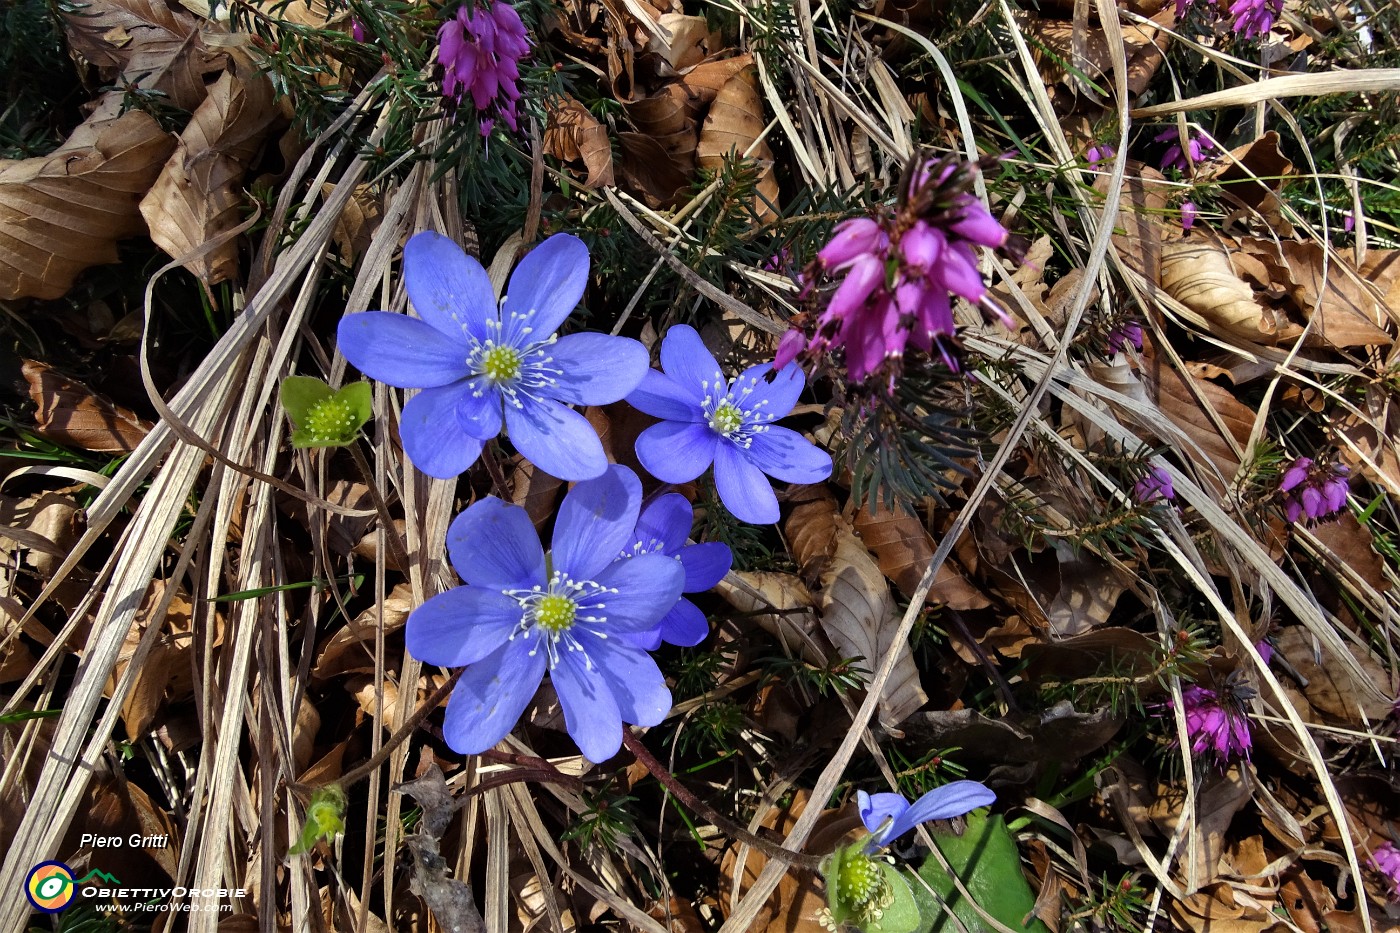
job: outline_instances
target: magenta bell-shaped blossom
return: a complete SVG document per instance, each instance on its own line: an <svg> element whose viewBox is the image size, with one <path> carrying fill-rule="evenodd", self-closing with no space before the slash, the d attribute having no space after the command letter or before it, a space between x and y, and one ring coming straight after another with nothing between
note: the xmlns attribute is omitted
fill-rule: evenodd
<svg viewBox="0 0 1400 933"><path fill-rule="evenodd" d="M1139 503L1146 504L1168 501L1174 499L1174 491L1171 476L1163 467L1152 467L1144 477L1137 481L1133 489L1133 496Z"/></svg>
<svg viewBox="0 0 1400 933"><path fill-rule="evenodd" d="M493 116L499 116L513 130L519 130L515 105L519 98L519 62L531 51L526 30L516 10L503 0L497 0L488 6L463 5L439 29L439 60L443 68L443 95L459 104L468 92L481 118L482 134L487 136L494 122Z"/></svg>
<svg viewBox="0 0 1400 933"><path fill-rule="evenodd" d="M1252 747L1252 741L1247 717L1239 706L1227 693L1223 696L1214 690L1197 685L1191 685L1182 689L1182 702L1186 720L1188 738L1193 755L1213 755L1221 765L1237 757L1249 758Z"/></svg>
<svg viewBox="0 0 1400 933"><path fill-rule="evenodd" d="M1182 147L1179 131L1173 126L1154 137L1154 142L1171 142L1160 163L1163 170L1174 168L1183 172L1187 171L1189 166L1201 163L1210 152L1217 149L1215 142L1209 137L1192 129L1188 130L1188 141L1185 151ZM1187 152L1190 156L1188 164Z"/></svg>
<svg viewBox="0 0 1400 933"><path fill-rule="evenodd" d="M1284 473L1279 487L1288 521L1295 523L1304 518L1313 521L1329 518L1345 508L1349 490L1350 469L1341 464L1319 465L1311 458L1299 457Z"/></svg>
<svg viewBox="0 0 1400 933"><path fill-rule="evenodd" d="M1390 886L1390 894L1391 900L1400 902L1400 850L1391 842L1385 842L1374 850L1369 861L1371 866L1385 877Z"/></svg>
<svg viewBox="0 0 1400 933"><path fill-rule="evenodd" d="M1232 27L1237 36L1244 39L1250 39L1268 33L1283 10L1283 0L1235 0L1228 10L1235 17Z"/></svg>

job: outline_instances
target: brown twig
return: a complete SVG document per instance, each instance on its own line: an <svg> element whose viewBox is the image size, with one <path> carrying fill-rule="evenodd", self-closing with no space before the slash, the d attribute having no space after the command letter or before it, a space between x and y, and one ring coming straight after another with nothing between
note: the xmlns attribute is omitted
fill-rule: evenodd
<svg viewBox="0 0 1400 933"><path fill-rule="evenodd" d="M655 758L629 727L623 726L623 744L650 773L674 796L692 810L698 813L727 835L763 852L770 857L795 866L816 870L821 862L819 857L792 851L752 833L718 812L701 800L680 782L660 761Z"/></svg>

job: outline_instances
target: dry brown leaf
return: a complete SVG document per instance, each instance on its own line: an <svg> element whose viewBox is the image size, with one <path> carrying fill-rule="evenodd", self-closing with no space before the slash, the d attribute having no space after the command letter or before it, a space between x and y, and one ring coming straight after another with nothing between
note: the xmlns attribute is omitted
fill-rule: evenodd
<svg viewBox="0 0 1400 933"><path fill-rule="evenodd" d="M138 669L122 707L122 721L128 740L134 742L146 735L162 706L171 700L182 701L193 695L193 668L189 653L192 643L192 604L187 595L177 591L161 623L161 632ZM151 621L150 617L167 593L164 581L155 581L146 594L120 651L105 693L110 696L120 678L124 675Z"/></svg>
<svg viewBox="0 0 1400 933"><path fill-rule="evenodd" d="M1273 922L1273 916L1260 902L1225 882L1211 883L1181 900L1169 899L1168 909L1176 925L1174 929L1196 933L1280 933L1289 929L1285 924Z"/></svg>
<svg viewBox="0 0 1400 933"><path fill-rule="evenodd" d="M83 384L63 377L44 364L25 359L22 365L22 372L29 387L29 395L37 407L35 429L37 433L62 445L96 452L119 454L130 453L151 429L151 425L128 410L95 393Z"/></svg>
<svg viewBox="0 0 1400 933"><path fill-rule="evenodd" d="M746 69L734 75L721 89L712 104L702 126L696 151L698 166L713 170L719 169L729 157L743 156L764 131L767 121L763 115L762 99L758 91L753 69ZM759 171L753 208L760 221L771 220L777 216L774 208L778 203L778 186L773 164L774 156L766 141L759 141L749 156L759 164Z"/></svg>
<svg viewBox="0 0 1400 933"><path fill-rule="evenodd" d="M546 152L563 161L582 160L588 173L584 186L591 188L614 185L614 177L612 151L606 127L601 123L580 103L572 98L565 98L562 104L551 105L548 112L548 120L542 141Z"/></svg>
<svg viewBox="0 0 1400 933"><path fill-rule="evenodd" d="M374 657L377 630L382 627L386 638L404 627L408 615L414 607L411 589L407 583L398 583L384 601L382 614L375 605L368 608L324 641L311 671L312 681L321 681L350 673L371 673L375 670Z"/></svg>
<svg viewBox="0 0 1400 933"><path fill-rule="evenodd" d="M1275 647L1304 680L1302 691L1315 709L1356 728L1364 728L1362 713L1372 725L1382 720L1389 714L1390 704L1374 696L1375 691L1358 684L1345 665L1340 663L1301 626L1290 626L1283 629L1275 639ZM1371 676L1373 684L1383 692L1394 695L1394 687L1385 668L1366 650L1352 644L1351 651L1358 664Z"/></svg>
<svg viewBox="0 0 1400 933"><path fill-rule="evenodd" d="M1335 252L1329 257L1325 291L1322 278L1324 247L1314 242L1281 241L1283 262L1272 269L1278 281L1288 287L1291 296L1306 317L1314 319L1308 338L1309 344L1338 348L1365 346L1388 346L1394 341L1385 329L1392 324L1391 314L1347 260Z"/></svg>
<svg viewBox="0 0 1400 933"><path fill-rule="evenodd" d="M1204 318L1219 336L1255 343L1272 344L1301 334L1301 328L1285 320L1256 300L1253 289L1242 280L1231 263L1231 252L1224 243L1194 237L1167 241L1162 246L1161 286L1170 295Z"/></svg>
<svg viewBox="0 0 1400 933"><path fill-rule="evenodd" d="M677 166L663 145L645 133L621 132L616 135L623 156L616 167L628 189L643 197L650 207L670 207L691 182L690 175Z"/></svg>
<svg viewBox="0 0 1400 933"><path fill-rule="evenodd" d="M1113 234L1112 243L1125 265L1150 282L1159 282L1161 275L1162 242L1169 227L1161 220L1168 206L1171 189L1164 176L1157 169L1131 160L1127 166L1122 192L1122 203L1118 223L1125 232ZM1095 179L1095 191L1106 194L1109 180L1106 175Z"/></svg>
<svg viewBox="0 0 1400 933"><path fill-rule="evenodd" d="M156 806L149 795L135 782L107 774L97 779L88 789L83 821L70 829L68 837L77 842L83 832L97 836L120 836L124 841L132 835L166 837L167 845L136 847L109 850L93 849L93 865L102 865L104 856L112 860L105 863L109 872L119 865L124 884L140 883L141 876L149 877L152 869L144 862L151 861L170 878L176 877L181 844L179 828L170 815Z"/></svg>
<svg viewBox="0 0 1400 933"><path fill-rule="evenodd" d="M241 224L244 202L240 185L255 154L276 118L271 84L265 76L256 73L249 63L242 62L235 73L225 73L209 89L207 97L195 112L151 191L141 200L141 212L149 226L152 240L172 257L183 257ZM184 265L207 286L238 278L239 245L235 240L227 240Z"/></svg>
<svg viewBox="0 0 1400 933"><path fill-rule="evenodd" d="M164 92L178 108L194 112L205 96L204 75L223 68L225 53L206 48L202 35L203 21L160 0L92 0L62 15L72 49L103 70L106 78L122 77L120 82Z"/></svg>
<svg viewBox="0 0 1400 933"><path fill-rule="evenodd" d="M681 82L700 106L707 106L714 101L721 89L736 75L753 64L752 54L745 53L729 58L701 63L692 68L681 77Z"/></svg>
<svg viewBox="0 0 1400 933"><path fill-rule="evenodd" d="M912 596L932 560L934 550L932 537L917 517L901 512L887 510L882 503L874 514L865 509L855 516L855 529L868 548L875 553L880 569L907 597ZM962 611L985 608L991 604L989 598L962 575L951 562L945 560L938 570L926 601Z"/></svg>
<svg viewBox="0 0 1400 933"><path fill-rule="evenodd" d="M836 513L834 503L821 499L796 506L785 526L795 559L808 577L818 576L821 588L818 594L822 628L842 658L862 657L864 666L873 672L891 649L898 659L881 695L879 720L890 730L927 702L908 642L895 645L891 637L898 628L899 613L883 573L845 518Z"/></svg>
<svg viewBox="0 0 1400 933"><path fill-rule="evenodd" d="M539 530L552 516L559 491L564 485L563 481L549 475L518 454L511 475L511 502L525 509L535 527Z"/></svg>
<svg viewBox="0 0 1400 933"><path fill-rule="evenodd" d="M678 13L663 13L657 22L670 36L668 42L660 31L651 35L645 51L657 53L665 60L674 72L679 72L696 65L719 49L722 39L718 33L711 31L707 17L686 15Z"/></svg>
<svg viewBox="0 0 1400 933"><path fill-rule="evenodd" d="M642 132L653 139L667 155L675 170L688 175L695 168L695 153L698 140L698 124L701 107L699 98L682 83L672 83L649 96L625 105L628 115Z"/></svg>
<svg viewBox="0 0 1400 933"><path fill-rule="evenodd" d="M1232 151L1233 161L1214 161L1204 169L1203 180L1217 182L1227 198L1244 206L1247 216L1241 219L1246 221L1262 217L1271 229L1281 237L1292 237L1292 228L1283 218L1277 193L1285 176L1292 175L1294 166L1279 150L1280 137L1277 132L1269 131L1257 139Z"/></svg>
<svg viewBox="0 0 1400 933"><path fill-rule="evenodd" d="M1198 446L1206 458L1203 473L1208 477L1213 466L1228 483L1240 466L1240 458L1197 399L1196 391L1219 417L1231 436L1241 448L1248 442L1255 418L1255 413L1224 388L1211 382L1180 374L1155 355L1149 361L1146 371L1148 386L1163 414L1178 425L1195 444L1184 449L1199 462Z"/></svg>
<svg viewBox="0 0 1400 933"><path fill-rule="evenodd" d="M821 635L815 619L816 601L801 580L793 574L764 571L754 572L734 571L717 585L716 592L739 612L756 614L744 619L761 627L792 653L798 654L811 664L822 664L825 660L825 640ZM794 612L808 608L813 612Z"/></svg>
<svg viewBox="0 0 1400 933"><path fill-rule="evenodd" d="M1087 30L1077 29L1073 21L1028 16L1025 21L1029 31L1053 54L1037 54L1037 64L1047 85L1063 82L1073 87L1083 87L1084 78L1096 80L1109 73L1117 56L1112 53L1104 30L1095 22ZM1174 11L1164 8L1152 16L1149 23L1123 23L1122 31L1124 50L1128 65L1128 86L1130 94L1135 96L1142 93L1164 60L1164 54L1170 43L1170 34L1162 31L1173 24Z"/></svg>
<svg viewBox="0 0 1400 933"><path fill-rule="evenodd" d="M338 252L347 265L353 266L368 248L381 220L381 210L379 200L371 185L358 185L336 222L332 238ZM322 186L322 195L329 196L334 189L334 184L327 183Z"/></svg>
<svg viewBox="0 0 1400 933"><path fill-rule="evenodd" d="M51 299L63 296L81 271L93 265L117 262L116 241L146 232L137 205L156 177L175 143L149 115L135 110L116 117L122 96L113 95L51 155L23 160L0 162L0 301L26 297Z"/></svg>
<svg viewBox="0 0 1400 933"><path fill-rule="evenodd" d="M1341 446L1343 460L1354 469L1358 469L1370 480L1384 486L1395 496L1400 496L1400 408L1396 407L1393 394L1379 385L1366 387L1364 399L1356 405L1362 414L1339 413L1334 422L1335 431L1345 441Z"/></svg>

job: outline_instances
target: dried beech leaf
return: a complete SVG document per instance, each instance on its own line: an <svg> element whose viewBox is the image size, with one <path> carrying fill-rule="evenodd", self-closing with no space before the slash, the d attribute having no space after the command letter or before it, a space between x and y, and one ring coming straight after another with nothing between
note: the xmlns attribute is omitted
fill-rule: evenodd
<svg viewBox="0 0 1400 933"><path fill-rule="evenodd" d="M183 701L193 695L193 669L190 657L193 606L186 594L178 593L173 598L161 623L162 630L138 669L122 707L122 720L128 740L135 742L146 735L162 705L170 700ZM147 592L124 642L105 692L109 695L125 672L150 624L150 617L165 597L166 583L156 580Z"/></svg>
<svg viewBox="0 0 1400 933"><path fill-rule="evenodd" d="M1301 626L1288 626L1275 639L1276 648L1304 679L1303 693L1316 710L1359 729L1364 728L1362 713L1372 725L1382 720L1389 714L1390 704L1375 697L1376 690L1357 682L1346 666L1338 661ZM1365 649L1352 645L1351 650L1359 666L1369 674L1375 687L1384 692L1392 685L1387 670Z"/></svg>
<svg viewBox="0 0 1400 933"><path fill-rule="evenodd" d="M711 30L705 16L693 16L676 13L663 13L657 22L670 36L668 42L660 32L653 33L646 49L661 55L675 72L679 72L696 65L719 49L722 38Z"/></svg>
<svg viewBox="0 0 1400 933"><path fill-rule="evenodd" d="M753 64L752 54L745 53L731 58L701 63L688 71L681 77L681 82L701 107L711 104L722 88L736 75Z"/></svg>
<svg viewBox="0 0 1400 933"><path fill-rule="evenodd" d="M1348 261L1335 252L1328 259L1326 285L1323 289L1323 270L1324 248L1315 242L1282 241L1284 264L1273 271L1289 286L1290 295L1308 318L1314 318L1309 343L1335 348L1366 346L1388 346L1394 341L1384 328L1392 323L1391 313L1371 291Z"/></svg>
<svg viewBox="0 0 1400 933"><path fill-rule="evenodd" d="M1158 169L1130 160L1124 179L1122 194L1122 208L1118 222L1124 232L1113 234L1112 243L1125 265L1151 282L1159 282L1161 275L1162 242L1169 227L1161 220L1167 209L1172 187ZM1109 178L1102 175L1095 179L1095 190L1102 194L1107 193Z"/></svg>
<svg viewBox="0 0 1400 933"><path fill-rule="evenodd" d="M585 186L592 188L614 185L614 177L612 151L607 130L582 104L571 98L566 98L563 104L550 107L543 142L546 152L564 161L582 160L588 172Z"/></svg>
<svg viewBox="0 0 1400 933"><path fill-rule="evenodd" d="M240 183L276 116L270 81L247 66L221 76L196 111L155 184L141 202L141 212L149 226L152 240L172 257L183 257L242 223L244 199ZM206 286L237 278L239 246L236 240L228 240L185 264Z"/></svg>
<svg viewBox="0 0 1400 933"><path fill-rule="evenodd" d="M1195 444L1184 449L1205 468L1208 475L1212 465L1227 482L1234 476L1240 466L1240 458L1204 408L1196 393L1216 413L1230 435L1241 448L1248 442L1256 414L1227 390L1211 382L1178 373L1159 358L1154 358L1148 368L1148 386L1163 414L1176 423ZM1202 452L1206 461L1199 460Z"/></svg>
<svg viewBox="0 0 1400 933"><path fill-rule="evenodd" d="M798 653L809 663L816 665L825 662L825 644L817 627L815 612L799 613L792 610L816 608L816 601L797 575L774 572L752 572L734 571L717 585L716 592L739 612L756 614L744 619L761 627L791 652Z"/></svg>
<svg viewBox="0 0 1400 933"><path fill-rule="evenodd" d="M118 261L115 241L146 232L137 205L158 174L175 143L152 117L136 110L114 118L121 96L115 94L74 131L64 144L48 156L0 163L0 301L26 297L53 299L65 294L79 273L90 266Z"/></svg>
<svg viewBox="0 0 1400 933"><path fill-rule="evenodd" d="M823 630L842 657L864 657L864 666L874 672L888 651L895 651L898 659L880 699L880 720L890 730L927 702L908 642L895 645L891 637L898 628L899 614L885 577L849 523L835 511L833 503L820 500L796 507L786 525L794 556L809 577L818 572L821 588L817 595ZM821 532L803 528L810 523Z"/></svg>
<svg viewBox="0 0 1400 933"><path fill-rule="evenodd" d="M690 174L678 167L662 144L645 133L624 132L616 134L623 157L617 168L628 188L644 197L649 206L657 207L671 206L691 181Z"/></svg>
<svg viewBox="0 0 1400 933"><path fill-rule="evenodd" d="M1280 236L1292 236L1292 229L1283 219L1277 193L1285 177L1293 173L1294 166L1279 150L1280 137L1276 131L1269 131L1251 142L1232 151L1233 161L1212 163L1203 173L1203 180L1217 182L1226 196L1263 216Z"/></svg>
<svg viewBox="0 0 1400 933"><path fill-rule="evenodd" d="M1275 314L1256 301L1253 290L1239 276L1232 265L1230 253L1221 244L1198 238L1169 240L1162 247L1161 286L1170 295L1204 318L1220 336L1256 343L1272 344L1300 333L1302 328L1289 322L1279 323Z"/></svg>
<svg viewBox="0 0 1400 933"><path fill-rule="evenodd" d="M223 68L224 53L206 48L202 40L203 21L160 0L91 0L62 15L72 48L113 78L120 75L122 83L163 91L178 108L193 112L205 96L204 74Z"/></svg>
<svg viewBox="0 0 1400 933"><path fill-rule="evenodd" d="M524 508L537 529L541 528L552 516L563 481L549 475L521 456L517 456L511 476L512 503Z"/></svg>
<svg viewBox="0 0 1400 933"><path fill-rule="evenodd" d="M411 589L407 583L399 583L385 599L381 608L372 605L324 641L310 673L312 680L317 682L349 673L372 673L375 669L374 655L377 630L381 628L387 638L405 626L407 617L414 607Z"/></svg>
<svg viewBox="0 0 1400 933"><path fill-rule="evenodd" d="M934 550L932 537L917 517L902 512L887 510L881 505L874 514L865 509L855 516L855 529L868 548L874 552L880 569L907 597L912 596L932 560ZM964 577L951 562L945 561L937 573L927 601L961 611L985 608L991 604L989 598Z"/></svg>
<svg viewBox="0 0 1400 933"><path fill-rule="evenodd" d="M743 156L764 131L767 121L764 117L762 99L757 89L753 70L745 69L732 77L722 88L711 105L702 126L697 147L697 164L704 168L718 170L729 156ZM753 209L761 221L772 220L777 216L772 206L778 204L778 186L773 166L774 156L766 141L760 141L748 155L760 164Z"/></svg>
<svg viewBox="0 0 1400 933"><path fill-rule="evenodd" d="M139 418L132 412L95 393L83 384L63 377L44 364L27 360L22 365L22 372L29 387L30 397L37 407L35 429L37 433L60 444L96 452L118 454L130 453L149 432L152 425Z"/></svg>

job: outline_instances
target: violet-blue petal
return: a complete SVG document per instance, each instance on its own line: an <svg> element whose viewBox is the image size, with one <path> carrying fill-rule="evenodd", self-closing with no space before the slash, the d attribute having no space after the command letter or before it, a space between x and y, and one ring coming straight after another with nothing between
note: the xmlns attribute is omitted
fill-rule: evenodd
<svg viewBox="0 0 1400 933"><path fill-rule="evenodd" d="M479 458L484 442L467 434L458 421L457 410L461 395L467 391L464 383L423 390L405 404L400 421L400 433L406 455L416 468L430 476L444 479L456 477L470 467Z"/></svg>
<svg viewBox="0 0 1400 933"><path fill-rule="evenodd" d="M422 388L443 386L469 376L466 343L448 337L424 321L403 315L380 311L367 311L342 316L337 327L338 349L349 362L370 378L401 388Z"/></svg>
<svg viewBox="0 0 1400 933"><path fill-rule="evenodd" d="M909 808L896 818L887 838L892 839L897 838L921 823L933 820L946 819L963 815L977 808L991 805L996 799L995 793L977 781L954 781L932 791L912 803Z"/></svg>
<svg viewBox="0 0 1400 933"><path fill-rule="evenodd" d="M658 627L660 639L670 644L685 647L692 647L701 643L709 634L709 623L704 613L688 599L681 598L661 620ZM652 647L645 650L656 650Z"/></svg>
<svg viewBox="0 0 1400 933"><path fill-rule="evenodd" d="M448 704L443 730L448 745L460 754L479 754L493 747L512 730L540 684L546 665L546 654L543 650L531 652L536 647L534 638L517 638L466 669L454 689Z"/></svg>
<svg viewBox="0 0 1400 933"><path fill-rule="evenodd" d="M484 388L479 396L469 384L461 393L457 401L455 411L457 422L461 429L471 437L484 441L492 439L500 434L503 424L502 406L503 402L500 392L490 388Z"/></svg>
<svg viewBox="0 0 1400 933"><path fill-rule="evenodd" d="M717 447L721 447L719 435L705 424L664 421L641 432L636 442L635 449L642 466L655 478L667 483L681 483L693 480L706 470L715 459Z"/></svg>
<svg viewBox="0 0 1400 933"><path fill-rule="evenodd" d="M460 342L468 335L483 342L488 336L487 321L497 319L497 303L488 274L478 261L470 257L453 240L436 232L424 231L410 239L404 249L404 280L413 308L423 320L440 332Z"/></svg>
<svg viewBox="0 0 1400 933"><path fill-rule="evenodd" d="M536 531L525 510L493 496L489 496L471 505L450 524L446 539L447 549L454 568L467 584L499 590L525 588L545 584L545 556Z"/></svg>
<svg viewBox="0 0 1400 933"><path fill-rule="evenodd" d="M619 401L636 389L649 369L649 356L642 344L634 339L588 332L563 336L548 352L553 359L552 367L562 371L550 393L557 399L578 405L601 405Z"/></svg>
<svg viewBox="0 0 1400 933"><path fill-rule="evenodd" d="M667 493L650 502L640 513L637 524L633 543L660 542L662 553L672 557L682 550L693 523L693 508L685 497L677 493Z"/></svg>
<svg viewBox="0 0 1400 933"><path fill-rule="evenodd" d="M627 403L645 413L661 419L673 421L700 422L704 418L701 404L702 398L698 390L688 389L658 370L647 370L637 388L627 396Z"/></svg>
<svg viewBox="0 0 1400 933"><path fill-rule="evenodd" d="M622 735L621 715L611 689L596 666L589 670L583 651L562 651L559 662L552 670L551 677L564 714L566 729L586 758L596 763L604 762L616 754L621 745ZM590 648L598 639L589 639Z"/></svg>
<svg viewBox="0 0 1400 933"><path fill-rule="evenodd" d="M695 394L697 401L708 393L704 385L708 382L712 386L723 379L719 365L704 343L696 330L691 325L673 325L667 332L662 342L660 359L664 373L685 390Z"/></svg>
<svg viewBox="0 0 1400 933"><path fill-rule="evenodd" d="M548 474L567 481L577 481L599 476L609 465L596 431L584 416L552 400L522 398L523 407L518 409L510 404L505 408L505 418L509 437L518 450L534 465Z"/></svg>
<svg viewBox="0 0 1400 933"><path fill-rule="evenodd" d="M474 664L503 646L521 619L522 611L518 602L496 589L478 586L459 586L429 598L409 615L405 628L405 642L410 655L424 663L445 667L460 667Z"/></svg>
<svg viewBox="0 0 1400 933"><path fill-rule="evenodd" d="M767 477L731 442L723 442L718 445L715 458L714 478L718 494L725 507L736 517L751 524L771 524L777 522L780 512L776 496Z"/></svg>
<svg viewBox="0 0 1400 933"><path fill-rule="evenodd" d="M783 427L774 426L754 436L747 452L747 460L761 471L775 478L791 483L816 483L829 478L832 472L832 460L830 454L817 447L799 433Z"/></svg>
<svg viewBox="0 0 1400 933"><path fill-rule="evenodd" d="M741 376L738 385L747 386L751 378L757 380L752 391L743 403L746 408L754 408L762 401L761 412L775 419L783 417L790 413L796 404L805 386L805 375L800 367L793 363L774 373L771 364L765 363L748 368Z"/></svg>
<svg viewBox="0 0 1400 933"><path fill-rule="evenodd" d="M892 825L909 807L909 803L901 794L888 792L872 794L858 790L857 798L859 815L865 828L874 835L877 844L889 837L887 821ZM885 831L880 830L885 826Z"/></svg>
<svg viewBox="0 0 1400 933"><path fill-rule="evenodd" d="M587 284L590 260L587 248L577 236L561 233L550 237L530 251L521 261L509 279L501 311L504 322L513 314L526 315L521 319L533 328L536 339L543 339L554 332L579 304Z"/></svg>
<svg viewBox="0 0 1400 933"><path fill-rule="evenodd" d="M614 465L608 467L600 476L577 483L565 497L558 514L553 535L552 557L554 567L576 580L592 579L633 542L633 530L637 522L641 497L641 484L636 475L626 467Z"/></svg>
<svg viewBox="0 0 1400 933"><path fill-rule="evenodd" d="M616 639L604 639L589 637L586 643L586 649L594 664L595 675L600 676L611 692L623 722L645 727L654 726L662 722L672 707L672 696L654 659L646 652L625 644Z"/></svg>
<svg viewBox="0 0 1400 933"><path fill-rule="evenodd" d="M616 560L592 578L601 586L616 588L619 592L606 594L603 600L605 607L598 613L606 616L606 631L642 631L654 626L681 596L684 574L678 560L660 555L642 555L637 557Z"/></svg>
<svg viewBox="0 0 1400 933"><path fill-rule="evenodd" d="M678 556L685 574L684 592L704 592L717 585L731 569L733 556L729 546L719 542L709 542L686 546L680 549Z"/></svg>

